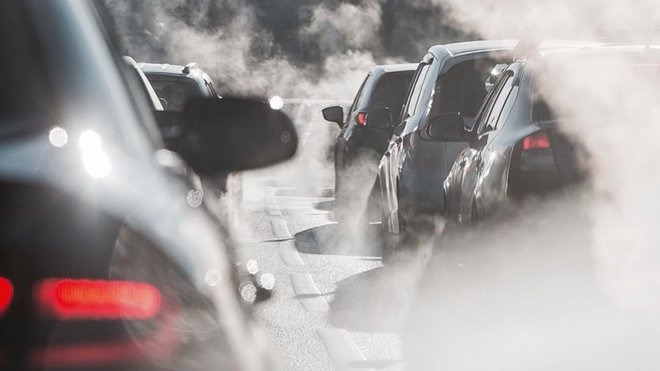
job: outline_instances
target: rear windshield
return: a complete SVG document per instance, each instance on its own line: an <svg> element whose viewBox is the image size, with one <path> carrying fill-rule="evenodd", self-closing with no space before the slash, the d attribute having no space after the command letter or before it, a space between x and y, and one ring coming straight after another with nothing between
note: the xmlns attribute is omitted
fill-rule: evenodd
<svg viewBox="0 0 660 371"><path fill-rule="evenodd" d="M368 111L385 107L389 108L392 118L398 118L407 95L411 81L414 75L414 71L404 71L406 72L390 73L385 75L380 79L375 88L370 102L369 103Z"/></svg>
<svg viewBox="0 0 660 371"><path fill-rule="evenodd" d="M166 103L163 108L167 111L182 111L187 101L192 98L199 98L205 96L195 81L187 77L163 76L152 74L146 74L149 80L158 97L164 99Z"/></svg>
<svg viewBox="0 0 660 371"><path fill-rule="evenodd" d="M25 22L22 2L4 1L0 3L0 35L4 35L0 41L0 103L0 136L5 136L39 128L49 121L44 117L49 117L51 107L55 107L47 90L45 71L40 65L38 56L35 48L38 44L28 36L31 34L24 29Z"/></svg>
<svg viewBox="0 0 660 371"><path fill-rule="evenodd" d="M549 121L555 121L556 117L554 113L546 101L542 99L538 99L533 105L533 116L534 120L538 122Z"/></svg>

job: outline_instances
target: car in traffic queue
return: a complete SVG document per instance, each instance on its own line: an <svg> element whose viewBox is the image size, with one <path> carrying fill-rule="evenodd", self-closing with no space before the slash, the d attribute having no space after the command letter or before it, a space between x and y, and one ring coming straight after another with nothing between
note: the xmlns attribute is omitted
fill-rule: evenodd
<svg viewBox="0 0 660 371"><path fill-rule="evenodd" d="M0 221L0 370L153 370L176 369L199 370L261 370L276 367L264 333L254 321L247 301L256 290L240 290L245 282L227 257L232 240L224 228L219 228L206 210L189 201L186 182L170 168L171 152L165 149L150 108L137 79L123 60L101 1L28 1L0 3L0 29L5 36L0 43L0 80L0 196L3 205ZM288 159L295 153L297 138L291 119L261 101L226 97L222 99L198 99L187 101L182 113L170 118L186 121L180 134L181 156L200 175L256 168ZM256 138L251 135L258 130L265 135ZM238 145L235 138L246 138Z"/></svg>
<svg viewBox="0 0 660 371"><path fill-rule="evenodd" d="M205 198L204 188L200 178L180 157L176 152L169 152L168 160L169 167L172 171L181 175L190 185L190 190L188 193L188 199L192 204L201 205ZM124 60L131 68L131 72L137 75L137 79L141 88L155 115L160 115L164 110L163 104L166 100L159 98L146 76L135 60L135 59L129 56L123 56ZM161 136L164 137L171 137L172 133L167 131L166 127L159 127Z"/></svg>
<svg viewBox="0 0 660 371"><path fill-rule="evenodd" d="M141 62L136 65L144 74L162 102L165 111L181 112L189 99L206 97L211 98L219 96L212 79L197 63L192 62L185 65L179 65L163 63L151 63ZM167 146L175 151L178 149L172 147L171 143L176 141L181 128L170 121L165 120L160 127ZM229 174L221 174L214 177L207 182L207 187L215 191L219 195L227 192Z"/></svg>
<svg viewBox="0 0 660 371"><path fill-rule="evenodd" d="M515 40L494 40L490 41L475 41L433 46L419 63L400 116L390 118L386 112L375 110L367 115L366 126L388 130L392 137L378 167L378 180L381 194L380 205L384 230L395 239L393 246L396 246L400 237L416 237L422 234L430 234L433 230L433 218L444 211L444 197L442 193L442 185L456 157L467 144L459 142L426 140L424 133L430 118L445 112L460 112L468 125L472 124L481 104L487 93L486 82L495 66L502 62L511 60L511 52L516 44Z"/></svg>
<svg viewBox="0 0 660 371"><path fill-rule="evenodd" d="M431 125L432 136L442 140L467 140L470 144L458 157L444 184L449 221L456 225L473 226L486 219L491 220L494 213L506 210L504 206L524 199L532 195L541 197L564 191L589 179L589 172L584 165L588 161L589 155L580 143L580 138L572 137L562 129L562 125L571 125L571 119L556 113L541 93L548 82L542 78L543 71L551 71L570 66L572 71L583 71L593 70L593 66L606 66L611 60L628 62L620 71L635 73L654 73L648 77L657 77L657 67L660 63L660 55L656 50L645 46L625 45L602 45L575 49L531 53L514 62L503 72L481 110L473 130L467 130L459 124L458 113L449 114ZM597 91L604 78L600 76L595 79L585 77L581 84ZM562 89L561 76L552 82L553 87Z"/></svg>
<svg viewBox="0 0 660 371"><path fill-rule="evenodd" d="M368 211L370 205L374 204L373 199L379 197L376 185L376 173L379 161L386 149L390 134L384 129L367 127L367 113L378 108L385 109L394 117L399 117L408 89L416 68L418 64L398 64L396 65L380 65L373 68L367 75L360 87L349 110L345 115L342 106L331 106L323 109L324 118L328 121L336 123L341 129L334 145L335 183L335 220L344 221L351 215L361 216Z"/></svg>

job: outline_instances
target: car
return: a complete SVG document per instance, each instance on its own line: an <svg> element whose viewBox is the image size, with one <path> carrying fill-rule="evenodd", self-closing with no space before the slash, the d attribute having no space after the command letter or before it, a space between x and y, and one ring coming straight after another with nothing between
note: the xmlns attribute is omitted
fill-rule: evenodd
<svg viewBox="0 0 660 371"><path fill-rule="evenodd" d="M487 93L486 82L493 69L503 61L511 61L511 53L517 42L513 40L492 40L488 41L475 41L432 46L417 68L400 117L390 122L387 116L374 111L368 114L366 127L388 127L392 136L378 167L378 180L381 193L382 225L389 236L396 238L391 247L396 247L402 239L417 238L433 232L434 218L444 212L444 197L442 193L442 185L456 157L467 143L426 140L426 130L429 120L446 112L461 112L469 126Z"/></svg>
<svg viewBox="0 0 660 371"><path fill-rule="evenodd" d="M144 74L162 102L165 111L181 112L189 99L205 97L219 97L211 78L197 63L191 62L184 66L172 64L140 62L136 65ZM205 182L208 189L214 191L218 197L228 192L229 174L220 174ZM170 137L176 137L181 129L170 121L165 121L161 126L166 145L170 144ZM237 187L240 188L241 184L239 177L235 176ZM177 151L176 147L172 147L173 151Z"/></svg>
<svg viewBox="0 0 660 371"><path fill-rule="evenodd" d="M367 202L377 196L375 182L378 163L386 149L390 134L387 129L367 127L366 119L369 112L379 108L387 109L392 117L398 117L402 107L417 64L376 65L367 75L359 89L346 116L341 105L323 108L323 116L327 121L336 123L341 129L334 146L335 172L335 219L341 222L353 215L362 215L367 205L374 202Z"/></svg>
<svg viewBox="0 0 660 371"><path fill-rule="evenodd" d="M189 196L191 200L195 200L194 203L202 203L206 197L200 177L174 152L170 152L171 162L171 169L181 175L188 183L190 187ZM135 60L135 59L129 56L124 56L124 61L131 67L131 71L135 73L140 86L155 115L159 115L164 109L163 104L164 100L157 95L151 84ZM167 142L173 138L177 138L180 134L180 128L177 126L159 126L160 132L167 147Z"/></svg>
<svg viewBox="0 0 660 371"><path fill-rule="evenodd" d="M261 370L276 367L264 333L256 323L247 304L253 298L245 280L227 257L233 239L207 212L188 198L188 188L181 176L171 171L171 152L164 148L149 104L136 77L122 59L101 1L28 1L0 3L0 29L7 37L0 40L0 80L0 154L0 226L0 369L17 370L122 369L127 370L206 369ZM261 101L227 97L221 100L198 99L188 102L182 113L171 118L185 120L181 158L200 175L260 167L292 157L298 142L291 119ZM249 145L237 146L224 141L226 132L247 140ZM248 134L257 130L265 135L256 139Z"/></svg>
<svg viewBox="0 0 660 371"><path fill-rule="evenodd" d="M554 71L559 66L570 66L573 74L587 70L592 62L602 66L611 59L632 60L623 71L651 72L660 60L660 56L655 49L648 50L643 46L602 46L540 52L523 57L512 64L503 72L480 112L475 127L468 131L458 125L457 113L451 114L430 125L435 138L446 140L467 140L469 145L458 157L443 185L446 197L448 219L452 225L471 227L485 220L493 220L493 214L502 214L530 196L543 197L572 189L589 178L589 171L584 165L589 154L577 138L569 136L560 128L567 118L557 116L540 93L547 81L543 80L540 71ZM592 84L597 83L585 77L582 84L595 90ZM562 88L561 76L553 81L553 86Z"/></svg>
<svg viewBox="0 0 660 371"><path fill-rule="evenodd" d="M142 62L137 64L137 67L141 69L153 87L157 95L167 103L164 106L165 110L170 111L182 111L188 99L196 97L213 97L218 96L212 79L198 64L193 62L189 63L184 66L180 65L160 63L150 63Z"/></svg>

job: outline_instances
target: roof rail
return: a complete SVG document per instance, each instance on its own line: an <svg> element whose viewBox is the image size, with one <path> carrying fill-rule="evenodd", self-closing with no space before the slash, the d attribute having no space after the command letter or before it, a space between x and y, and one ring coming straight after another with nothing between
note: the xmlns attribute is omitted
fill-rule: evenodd
<svg viewBox="0 0 660 371"><path fill-rule="evenodd" d="M197 63L193 62L190 63L189 63L183 68L182 73L185 74L191 73L190 72L190 70L193 69L200 69L200 67Z"/></svg>

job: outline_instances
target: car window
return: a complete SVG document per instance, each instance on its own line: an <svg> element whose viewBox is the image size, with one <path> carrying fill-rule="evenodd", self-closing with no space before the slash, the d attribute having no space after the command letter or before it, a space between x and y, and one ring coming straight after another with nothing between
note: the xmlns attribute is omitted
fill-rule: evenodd
<svg viewBox="0 0 660 371"><path fill-rule="evenodd" d="M398 118L400 115L404 101L410 85L414 71L408 71L404 72L390 73L383 76L377 84L375 88L368 106L370 111L376 109L385 107L389 108L392 118Z"/></svg>
<svg viewBox="0 0 660 371"><path fill-rule="evenodd" d="M353 116L360 100L361 98L362 92L367 82L370 78L371 77L371 73L369 73L362 83L347 114L346 118L345 123L348 123Z"/></svg>
<svg viewBox="0 0 660 371"><path fill-rule="evenodd" d="M496 129L498 120L511 93L513 88L513 79L512 75L507 74L506 79L497 97L494 102L490 113L488 118L486 119L485 126L486 129Z"/></svg>
<svg viewBox="0 0 660 371"><path fill-rule="evenodd" d="M478 116L477 129L480 134L486 130L491 119L492 113L500 110L495 110L496 103L502 99L506 99L506 96L502 98L504 91L504 86L510 81L512 76L510 72L505 72L500 77L487 99Z"/></svg>
<svg viewBox="0 0 660 371"><path fill-rule="evenodd" d="M421 64L415 79L414 84L411 88L411 91L408 100L406 104L406 110L404 113L406 117L410 117L414 115L417 111L419 100L424 83L430 67L430 64Z"/></svg>
<svg viewBox="0 0 660 371"><path fill-rule="evenodd" d="M2 2L0 9L0 34L5 35L0 45L0 69L5 72L0 75L0 137L40 128L51 122L47 117L50 116L50 107L55 107L52 101L52 96L48 93L47 76L39 61L39 56L35 47L36 43L29 39L30 33L25 31L21 22L22 12L22 2Z"/></svg>
<svg viewBox="0 0 660 371"><path fill-rule="evenodd" d="M192 98L199 98L203 97L203 93L194 81L186 77L167 76L163 77L149 73L147 76L159 98L162 98L166 100L167 104L166 111L182 111L186 102Z"/></svg>
<svg viewBox="0 0 660 371"><path fill-rule="evenodd" d="M438 76L431 104L429 117L433 117L443 113L459 112L465 117L473 120L477 114L487 94L486 88L484 82L492 68L493 63L485 63L481 60L469 60L460 63L452 67L445 73Z"/></svg>

